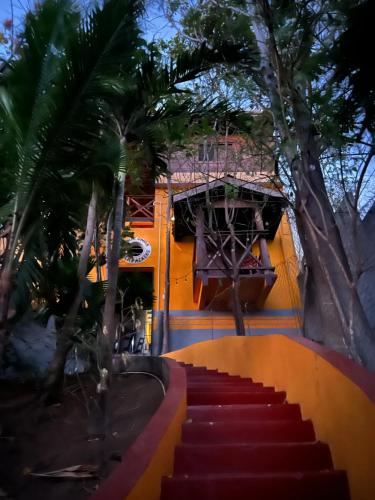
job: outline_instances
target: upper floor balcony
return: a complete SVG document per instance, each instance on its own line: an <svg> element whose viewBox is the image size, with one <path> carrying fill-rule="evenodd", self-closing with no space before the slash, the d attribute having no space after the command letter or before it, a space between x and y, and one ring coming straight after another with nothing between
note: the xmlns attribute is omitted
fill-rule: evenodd
<svg viewBox="0 0 375 500"><path fill-rule="evenodd" d="M208 173L220 175L237 173L241 172L246 173L250 176L256 173L270 176L275 173L275 164L268 150L262 145L249 144L244 138L237 136L219 136L193 144L181 151L174 153L169 162L169 168L173 175L177 180L178 174L185 178L187 173L197 176Z"/></svg>
<svg viewBox="0 0 375 500"><path fill-rule="evenodd" d="M138 195L126 195L126 221L130 222L133 227L142 226L152 226L154 223L154 203L155 199L154 195L149 195L142 194Z"/></svg>
<svg viewBox="0 0 375 500"><path fill-rule="evenodd" d="M243 310L261 309L277 278L269 256L265 235L265 231L252 228L251 231L237 231L233 234L228 231L204 232L201 235L198 229L195 241L195 248L193 261L194 295L200 309L219 310L230 310L232 298L231 290L234 281L239 281L239 294Z"/></svg>
<svg viewBox="0 0 375 500"><path fill-rule="evenodd" d="M194 235L193 275L194 279L194 300L198 303L199 309L229 311L232 307L232 289L234 282L238 283L239 296L243 310L261 309L277 278L268 250L268 242L274 238L286 201L280 192L249 183L245 183L228 176L174 195L175 226L174 231L176 241Z"/></svg>

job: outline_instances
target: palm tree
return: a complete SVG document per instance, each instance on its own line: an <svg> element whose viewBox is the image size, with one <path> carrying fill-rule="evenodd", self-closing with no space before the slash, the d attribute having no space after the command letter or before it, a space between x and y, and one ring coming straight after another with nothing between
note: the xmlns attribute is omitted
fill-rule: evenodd
<svg viewBox="0 0 375 500"><path fill-rule="evenodd" d="M133 86L118 99L114 112L121 151L114 195L112 238L108 238L108 281L103 316L100 357L99 407L102 411L104 425L112 370L112 354L115 331L115 323L114 316L117 290L118 272L118 263L120 256L121 237L124 219L124 198L126 174L131 176L146 163L150 167L154 177L167 172L166 158L168 150L166 141L168 132L173 140L171 131L179 127L182 135L187 133L187 126L206 116L215 116L227 108L221 104L215 105L211 102L200 101L193 98L189 91L185 94L177 85L190 80L208 67L207 56L210 53L203 48L189 54L184 53L174 61L170 61L168 66L161 64L152 46L150 52L146 53L137 70ZM164 337L167 339L167 330Z"/></svg>
<svg viewBox="0 0 375 500"><path fill-rule="evenodd" d="M75 203L66 203L64 190L67 180L75 175L91 183L90 172L90 161L110 119L109 106L113 99L122 89L126 74L135 66L136 55L143 42L140 37L136 20L142 8L142 2L127 0L108 0L102 8L96 7L83 22L70 0L48 0L26 17L22 44L16 61L3 77L0 97L2 130L2 162L5 170L14 172L15 184L13 195L2 211L5 217L11 217L11 235L1 271L0 304L0 356L1 360L7 335L7 322L13 275L22 261L23 266L28 265L31 275L35 270L35 259L24 260L32 239L35 254L36 232L42 241L47 235L43 231L46 214L50 214L49 200L55 199L54 208L58 209L60 219L66 219L65 207ZM80 270L86 269L84 257L81 263ZM72 233L76 227L71 223L68 232ZM60 241L59 251L71 251L62 246ZM89 230L87 237L91 242Z"/></svg>
<svg viewBox="0 0 375 500"><path fill-rule="evenodd" d="M79 227L80 200L71 193L72 187L85 185L88 208L86 223L83 227L85 235L77 271L76 293L67 312L46 386L53 392L60 386L67 353L72 345L76 317L83 297L88 257L95 225L98 191L101 187L108 193L108 185L114 184L113 230L108 247L108 285L103 316L101 365L110 375L112 354L113 322L123 219L125 178L135 163L146 160L154 167L156 175L165 166L162 158L163 142L157 134L157 124L191 111L191 101L187 99L172 105L167 96L181 93L178 84L188 81L223 58L229 59L228 54L210 50L203 46L189 54L184 53L175 61L164 67L154 50L146 51L136 22L143 6L141 1L108 0L82 20L70 1L47 0L37 11L27 17L23 41L18 58L4 76L0 93L3 152L3 163L7 171L15 172L14 193L2 213L12 218L10 242L1 271L0 304L1 315L0 340L0 358L7 333L8 307L12 289L11 278L16 270L18 286L22 275L25 283L38 283L41 261L46 269L50 259L56 255L77 255L76 232ZM114 145L115 154L112 169L107 160L104 172L97 167L104 163L97 160L98 150L106 143Z"/></svg>

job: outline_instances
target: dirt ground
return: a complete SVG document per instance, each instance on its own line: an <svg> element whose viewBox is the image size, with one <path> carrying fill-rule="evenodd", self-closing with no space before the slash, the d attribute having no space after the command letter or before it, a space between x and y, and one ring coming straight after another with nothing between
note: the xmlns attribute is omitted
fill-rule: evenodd
<svg viewBox="0 0 375 500"><path fill-rule="evenodd" d="M163 397L162 389L158 381L146 375L116 375L112 385L110 406L111 414L110 430L106 439L93 439L89 437L88 402L96 387L88 377L70 377L67 382L63 404L48 407L32 404L24 404L15 411L4 410L16 400L20 402L30 397L33 388L0 382L0 498L19 500L78 500L87 498L119 463L124 452L134 441L158 407ZM59 479L32 477L30 473L42 473L77 465L92 465L98 467L98 477L91 479Z"/></svg>

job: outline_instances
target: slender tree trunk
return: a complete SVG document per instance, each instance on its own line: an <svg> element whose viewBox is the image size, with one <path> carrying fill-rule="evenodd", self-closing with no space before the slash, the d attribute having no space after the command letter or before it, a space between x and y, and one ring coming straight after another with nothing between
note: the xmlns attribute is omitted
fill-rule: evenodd
<svg viewBox="0 0 375 500"><path fill-rule="evenodd" d="M19 193L17 193L14 207L5 256L3 260L3 266L0 275L0 368L3 362L4 348L5 344L2 341L7 342L9 333L8 328L8 319L10 300L13 284L13 278L14 266L17 262L17 257L20 253L20 237L26 223L35 193L35 186L28 197L27 202L20 216L18 214L19 206Z"/></svg>
<svg viewBox="0 0 375 500"><path fill-rule="evenodd" d="M245 336L246 334L240 296L240 279L236 251L236 237L232 217L230 216L227 201L225 197L225 213L226 223L231 235L230 242L231 240L231 267L230 271L232 274L232 310L234 317L236 328L237 336ZM223 261L225 264L225 259L223 256Z"/></svg>
<svg viewBox="0 0 375 500"><path fill-rule="evenodd" d="M13 274L11 270L4 270L1 274L0 283L0 369L3 367L5 351L7 343L9 338L8 319L9 308L10 298L12 288Z"/></svg>
<svg viewBox="0 0 375 500"><path fill-rule="evenodd" d="M125 173L120 173L117 193L116 195L114 216L113 239L108 259L108 277L107 275L108 284L103 316L103 350L102 359L103 367L110 368L112 360L112 347L111 342L114 338L114 329L115 325L114 318L117 291L118 269L118 264L120 256L122 228L123 228L124 206Z"/></svg>
<svg viewBox="0 0 375 500"><path fill-rule="evenodd" d="M169 339L170 335L169 326L169 314L170 292L170 226L171 218L172 198L172 194L171 175L169 172L167 176L168 198L167 206L166 227L166 247L165 270L164 302L163 327L163 332L162 353L164 354L168 352L169 348Z"/></svg>
<svg viewBox="0 0 375 500"><path fill-rule="evenodd" d="M94 231L96 223L97 192L94 186L93 189L91 199L89 204L85 234L81 252L77 271L78 279L78 288L77 293L60 331L56 333L57 338L55 354L50 364L44 386L48 399L60 399L63 385L64 371L66 359L74 342L73 337L75 329L75 322L82 300L85 284L88 263Z"/></svg>
<svg viewBox="0 0 375 500"><path fill-rule="evenodd" d="M103 325L100 346L100 382L98 385L100 417L101 417L101 433L105 435L107 431L108 424L109 402L109 393L112 375L112 354L115 335L115 310L119 267L119 263L124 215L124 198L126 173L122 170L120 170L114 208L113 237L111 247L108 257L108 283L103 315ZM121 140L121 146L125 151L125 140Z"/></svg>
<svg viewBox="0 0 375 500"><path fill-rule="evenodd" d="M100 245L99 230L98 223L96 223L94 233L94 242L95 260L96 278L97 282L103 281L102 280L101 268L100 255Z"/></svg>
<svg viewBox="0 0 375 500"><path fill-rule="evenodd" d="M240 279L238 275L233 279L232 288L232 310L235 322L236 330L238 336L245 336L246 334L244 323L240 297Z"/></svg>
<svg viewBox="0 0 375 500"><path fill-rule="evenodd" d="M3 365L6 346L8 342L9 337L8 320L10 300L13 284L13 274L11 266L10 251L11 241L13 230L13 226L15 219L13 216L13 222L8 222L8 226L6 230L2 235L6 235L6 244L3 252L1 261L2 267L0 274L0 370Z"/></svg>
<svg viewBox="0 0 375 500"><path fill-rule="evenodd" d="M106 278L108 281L109 265L109 256L111 252L112 242L113 218L113 209L111 209L108 215L107 221L106 234L106 250L105 254L106 258Z"/></svg>

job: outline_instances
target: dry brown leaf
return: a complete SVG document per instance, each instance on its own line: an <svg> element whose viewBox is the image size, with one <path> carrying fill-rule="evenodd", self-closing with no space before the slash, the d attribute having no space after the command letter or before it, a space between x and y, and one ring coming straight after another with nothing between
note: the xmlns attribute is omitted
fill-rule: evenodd
<svg viewBox="0 0 375 500"><path fill-rule="evenodd" d="M63 478L72 479L95 478L98 476L98 466L92 465L86 464L88 465L77 465L64 468L52 471L36 473L34 472L28 472L28 475L35 477L48 478Z"/></svg>

